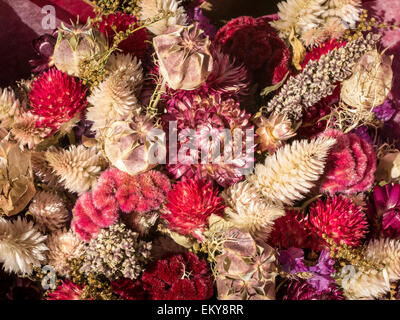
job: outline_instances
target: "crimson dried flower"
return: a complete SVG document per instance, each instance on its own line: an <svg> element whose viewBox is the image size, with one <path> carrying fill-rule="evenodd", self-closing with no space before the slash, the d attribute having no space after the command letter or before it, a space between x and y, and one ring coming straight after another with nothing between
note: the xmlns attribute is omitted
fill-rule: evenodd
<svg viewBox="0 0 400 320"><path fill-rule="evenodd" d="M114 293L124 300L142 300L146 299L146 298L147 293L146 292L143 288L142 282L138 280L134 280L125 278L121 278L111 282L111 286L113 293Z"/></svg>
<svg viewBox="0 0 400 320"><path fill-rule="evenodd" d="M52 69L44 73L32 84L32 89L29 94L29 99L32 113L41 117L40 121L35 124L39 127L46 127L51 128L55 131L59 129L61 125L68 122L76 117L80 118L80 112L85 109L87 105L86 94L86 90L83 86L82 81L73 78L62 72L55 69Z"/></svg>
<svg viewBox="0 0 400 320"><path fill-rule="evenodd" d="M306 282L296 281L294 280L290 282L283 300L344 300L342 292L334 285L330 285L329 289L320 291L316 290L311 285Z"/></svg>
<svg viewBox="0 0 400 320"><path fill-rule="evenodd" d="M324 235L333 240L338 244L342 244L344 243L350 246L358 246L366 235L368 228L368 224L366 216L361 207L354 205L350 199L342 196L334 196L333 198L329 197L324 200L319 199L319 200L311 205L309 211L309 218L308 216L311 231L316 233L321 239Z"/></svg>
<svg viewBox="0 0 400 320"><path fill-rule="evenodd" d="M68 280L64 280L66 281L62 281L61 285L58 286L55 290L48 294L47 300L85 300L81 298L81 296L83 292L83 286L74 283Z"/></svg>
<svg viewBox="0 0 400 320"><path fill-rule="evenodd" d="M172 230L176 231L184 235L191 235L200 240L204 239L202 233L208 224L208 218L213 214L222 216L224 211L223 199L218 196L218 190L213 187L211 182L207 182L202 179L195 178L193 179L184 179L177 183L168 194L167 201L165 208L162 212L162 217L169 222L168 227Z"/></svg>
<svg viewBox="0 0 400 320"><path fill-rule="evenodd" d="M149 265L142 276L142 280L144 288L149 293L151 300L205 300L210 298L213 294L213 282L207 262L198 258L195 254L189 252L180 254L170 255L156 261Z"/></svg>

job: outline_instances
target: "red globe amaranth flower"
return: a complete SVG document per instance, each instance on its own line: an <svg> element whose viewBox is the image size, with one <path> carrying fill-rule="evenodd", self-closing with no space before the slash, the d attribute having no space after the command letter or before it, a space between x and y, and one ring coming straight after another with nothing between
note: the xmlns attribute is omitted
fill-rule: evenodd
<svg viewBox="0 0 400 320"><path fill-rule="evenodd" d="M42 117L36 124L40 128L44 127L51 128L55 131L59 129L61 125L80 115L79 113L85 109L88 103L86 99L86 90L81 81L69 76L62 72L53 68L47 72L43 73L39 77L32 85L32 89L29 94L29 100L32 113Z"/></svg>
<svg viewBox="0 0 400 320"><path fill-rule="evenodd" d="M332 148L328 156L326 168L322 180L321 191L332 195L338 192L350 194L367 191L372 185L375 179L374 175L376 168L376 156L372 145L365 140L352 133L344 134L338 130L329 130L323 133L323 136L336 138L337 142Z"/></svg>
<svg viewBox="0 0 400 320"><path fill-rule="evenodd" d="M118 12L115 14L111 14L107 16L103 16L101 21L98 23L97 27L108 39L109 45L112 45L115 34L122 31L123 32L127 31L129 27L133 24L135 24L135 28L139 27L137 23L137 19L134 15L130 15L125 13ZM145 58L148 48L148 44L147 42L149 39L145 28L136 31L132 34L125 40L120 43L118 47L120 49L125 53L130 53L141 59Z"/></svg>
<svg viewBox="0 0 400 320"><path fill-rule="evenodd" d="M144 289L141 281L123 278L116 280L111 282L111 287L114 294L118 295L121 299L126 300L145 300L147 297L147 293Z"/></svg>
<svg viewBox="0 0 400 320"><path fill-rule="evenodd" d="M223 199L218 196L218 190L213 187L211 182L207 182L202 179L195 178L193 179L184 179L176 184L168 194L167 198L167 202L161 216L170 223L168 226L171 230L176 231L183 235L191 235L202 241L203 238L202 233L208 224L208 218L213 214L222 216L224 211Z"/></svg>
<svg viewBox="0 0 400 320"><path fill-rule="evenodd" d="M189 252L180 254L170 255L156 261L149 265L142 276L143 285L152 300L205 300L211 298L213 294L213 280L207 262L199 259L197 255Z"/></svg>
<svg viewBox="0 0 400 320"><path fill-rule="evenodd" d="M114 206L109 206L104 208L100 211L95 205L91 192L87 192L82 194L76 202L73 212L73 218L71 224L71 226L76 233L85 241L90 241L91 238L97 235L101 228L105 228L110 226L114 224L117 220L119 216L118 207Z"/></svg>
<svg viewBox="0 0 400 320"><path fill-rule="evenodd" d="M315 233L311 232L309 223L303 212L300 211L288 210L285 216L281 217L274 221L274 225L269 237L268 243L272 246L276 248L288 249L292 247L315 250L319 252L322 248L322 241Z"/></svg>
<svg viewBox="0 0 400 320"><path fill-rule="evenodd" d="M291 53L289 49L270 25L270 18L266 17L255 18L247 16L241 16L230 21L217 32L215 39L215 43L219 44L225 53L229 54L245 64L253 81L257 82L263 87L280 82L289 70L290 66Z"/></svg>
<svg viewBox="0 0 400 320"><path fill-rule="evenodd" d="M63 283L57 287L54 291L48 294L48 296L47 300L85 300L81 298L82 291L84 287L76 284L68 280L66 280L61 282Z"/></svg>
<svg viewBox="0 0 400 320"><path fill-rule="evenodd" d="M140 213L146 213L152 211L158 210L166 198L167 193L171 190L170 182L167 176L158 171L152 170L136 176L132 176L115 168L110 168L103 173L100 177L97 185L93 192L93 198L95 206L100 210L104 210L110 207L118 206L122 212L127 213L135 212Z"/></svg>
<svg viewBox="0 0 400 320"><path fill-rule="evenodd" d="M336 196L332 197L329 197L324 200L319 199L310 206L308 218L311 232L315 232L321 239L325 235L329 238L334 240L338 244L344 243L350 246L357 246L361 244L362 239L366 236L368 229L368 225L367 218L361 207L357 206L348 198L341 196Z"/></svg>
<svg viewBox="0 0 400 320"><path fill-rule="evenodd" d="M319 291L314 288L306 282L303 282L294 280L291 281L286 290L286 294L284 295L283 300L344 300L343 294L335 284L331 284L328 290Z"/></svg>
<svg viewBox="0 0 400 320"><path fill-rule="evenodd" d="M396 238L396 239L400 238L400 184L392 184L394 183L383 186L375 186L371 200L369 203L368 214L372 228L372 233L375 237L381 235L385 237Z"/></svg>
<svg viewBox="0 0 400 320"><path fill-rule="evenodd" d="M335 39L332 39L325 42L321 45L317 47L313 47L313 49L312 50L307 52L300 66L304 69L307 64L311 61L318 61L322 56L327 54L333 50L339 48L340 48L346 45L346 41L339 42Z"/></svg>

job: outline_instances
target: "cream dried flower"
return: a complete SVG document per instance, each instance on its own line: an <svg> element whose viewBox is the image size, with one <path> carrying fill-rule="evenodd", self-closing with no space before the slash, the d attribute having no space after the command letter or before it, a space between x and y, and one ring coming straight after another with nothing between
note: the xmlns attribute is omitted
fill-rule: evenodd
<svg viewBox="0 0 400 320"><path fill-rule="evenodd" d="M288 205L292 205L294 201L303 199L305 194L311 189L324 171L325 161L330 148L335 144L336 140L331 138L318 137L309 142L306 140L295 141L290 145L286 145L278 150L275 154L266 158L265 163L256 165L254 174L248 176L248 181L253 184L258 191L266 198L277 202L281 202Z"/></svg>
<svg viewBox="0 0 400 320"><path fill-rule="evenodd" d="M65 227L69 219L69 213L67 209L63 200L54 193L50 192L43 191L36 194L31 203L29 207L29 211L35 219L35 221L41 231L49 230L51 232Z"/></svg>
<svg viewBox="0 0 400 320"><path fill-rule="evenodd" d="M84 254L85 244L79 238L76 234L71 231L59 230L48 237L46 244L49 249L48 256L48 264L54 267L55 270L62 276L67 276L70 274L71 270L69 262L71 259L75 259L79 258Z"/></svg>
<svg viewBox="0 0 400 320"><path fill-rule="evenodd" d="M321 45L327 38L327 37L326 33L324 29L320 27L316 28L310 29L306 31L301 35L301 39L304 45L308 47L312 47Z"/></svg>
<svg viewBox="0 0 400 320"><path fill-rule="evenodd" d="M101 137L104 133L104 129L108 128L113 122L127 119L135 109L139 107L137 99L131 87L131 83L126 81L116 73L111 75L97 87L94 90L88 100L92 107L87 108L86 119L93 122L92 129L97 132L97 137Z"/></svg>
<svg viewBox="0 0 400 320"><path fill-rule="evenodd" d="M32 149L35 147L47 137L51 133L51 129L46 127L38 128L36 125L38 117L29 112L25 112L20 115L14 118L14 121L11 126L10 133L13 138L20 146L25 147L25 145L28 149Z"/></svg>
<svg viewBox="0 0 400 320"><path fill-rule="evenodd" d="M21 105L20 101L16 98L14 91L11 89L1 89L0 87L0 121L2 122L2 126L8 126L12 120L12 119L16 113L17 114L20 110Z"/></svg>
<svg viewBox="0 0 400 320"><path fill-rule="evenodd" d="M97 147L86 148L82 145L77 146L73 145L67 150L52 150L45 152L46 159L55 172L59 177L59 181L63 183L67 190L80 194L89 190L94 186L102 170L103 164L103 160Z"/></svg>
<svg viewBox="0 0 400 320"><path fill-rule="evenodd" d="M59 180L57 176L53 171L46 159L45 152L43 151L31 151L31 161L34 174L37 179L51 189L64 190L63 184ZM47 151L55 150L55 147L50 147Z"/></svg>
<svg viewBox="0 0 400 320"><path fill-rule="evenodd" d="M111 56L106 67L107 70L112 74L118 74L121 79L125 81L130 83L131 88L137 95L140 94L141 89L144 79L143 72L143 68L140 60L130 54L117 53L112 55Z"/></svg>
<svg viewBox="0 0 400 320"><path fill-rule="evenodd" d="M140 5L141 8L140 13L140 19L147 22L156 21L156 22L150 24L147 29L156 35L162 34L169 26L176 25L186 25L187 16L183 7L180 0L141 0ZM160 19L164 15L164 18L160 20ZM165 17L165 14L169 15Z"/></svg>
<svg viewBox="0 0 400 320"><path fill-rule="evenodd" d="M18 217L15 221L10 221L0 218L0 261L3 265L4 271L26 274L31 274L32 270L32 266L39 266L46 261L45 251L48 249L44 243L47 237L39 232L33 224L33 222L29 222L25 219Z"/></svg>
<svg viewBox="0 0 400 320"><path fill-rule="evenodd" d="M378 266L375 268L367 268L366 270L360 269L355 274L351 274L343 279L341 284L344 290L344 293L348 299L372 299L377 298L382 294L388 293L391 287L390 282L392 282L400 280L400 241L386 238L387 239L375 239L370 241L365 252L365 258L370 264Z"/></svg>
<svg viewBox="0 0 400 320"><path fill-rule="evenodd" d="M342 21L346 23L349 28L354 28L356 24L360 19L360 15L362 11L362 0L329 0L327 4L327 10L324 11L323 16L326 17L338 17L342 19Z"/></svg>
<svg viewBox="0 0 400 320"><path fill-rule="evenodd" d="M282 146L285 141L295 136L296 135L295 131L291 127L291 122L284 115L273 113L267 118L262 116L257 120L256 125L258 128L256 131L257 136L255 141L258 145L261 152L267 151L272 154L280 147Z"/></svg>
<svg viewBox="0 0 400 320"><path fill-rule="evenodd" d="M287 39L290 35L291 31L294 30L297 35L302 35L306 31L318 27L323 21L321 17L324 10L323 5L326 0L289 0L278 3L279 12L278 13L279 19L270 23L279 33L280 36Z"/></svg>
<svg viewBox="0 0 400 320"><path fill-rule="evenodd" d="M324 26L323 24L323 29L325 34L327 38L332 39L342 39L346 30L346 29L340 18L336 17L328 17L326 20Z"/></svg>
<svg viewBox="0 0 400 320"><path fill-rule="evenodd" d="M285 215L285 211L282 206L279 206L271 203L258 194L257 190L246 181L244 181L231 186L225 190L221 195L227 205L225 212L227 216L227 220L231 222L236 227L248 232L256 239L263 240L265 241L270 233L275 220L280 217Z"/></svg>

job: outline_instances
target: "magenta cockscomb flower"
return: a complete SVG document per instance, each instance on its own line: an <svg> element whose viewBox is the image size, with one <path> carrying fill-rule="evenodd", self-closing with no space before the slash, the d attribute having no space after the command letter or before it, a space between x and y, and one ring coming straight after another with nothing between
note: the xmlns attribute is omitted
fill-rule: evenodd
<svg viewBox="0 0 400 320"><path fill-rule="evenodd" d="M357 246L361 244L362 239L366 236L368 229L368 225L367 218L361 207L357 206L348 198L341 196L336 196L332 197L329 197L324 200L319 199L319 200L311 205L309 211L309 218L308 216L311 231L316 233L322 239L324 235L333 240L338 244L344 243L350 246Z"/></svg>
<svg viewBox="0 0 400 320"><path fill-rule="evenodd" d="M104 208L100 210L95 206L91 192L87 192L80 196L75 205L73 212L73 218L71 224L72 229L80 236L82 240L87 241L96 236L102 228L108 227L112 225L117 221L119 214L117 206L109 206Z"/></svg>
<svg viewBox="0 0 400 320"><path fill-rule="evenodd" d="M376 168L376 156L372 145L365 140L353 133L345 134L337 130L329 130L322 134L327 137L331 137L336 138L337 142L332 148L328 156L324 177L322 180L321 191L332 195L338 192L348 194L352 194L368 190L372 185L374 181L374 175Z"/></svg>
<svg viewBox="0 0 400 320"><path fill-rule="evenodd" d="M29 94L30 111L34 114L41 117L36 126L42 128L44 127L53 129L55 131L59 129L61 125L68 122L74 118L78 121L80 117L80 112L84 110L87 106L86 93L87 89L85 89L81 81L69 76L62 72L53 68L47 72L41 74L37 80L33 82L32 89Z"/></svg>
<svg viewBox="0 0 400 320"><path fill-rule="evenodd" d="M161 216L168 221L168 227L172 230L184 235L191 235L202 241L203 237L202 233L208 224L208 219L212 214L223 215L224 209L223 200L218 195L218 190L213 187L211 182L207 182L203 180L195 178L196 179L185 179L177 183L168 194L167 202Z"/></svg>
<svg viewBox="0 0 400 320"><path fill-rule="evenodd" d="M375 186L369 205L368 215L371 223L373 235L382 235L385 237L396 238L400 238L400 184L393 183L382 186Z"/></svg>
<svg viewBox="0 0 400 320"><path fill-rule="evenodd" d="M168 105L166 114L163 118L164 129L168 131L170 124L176 122L177 130L177 137L184 136L178 139L177 154L170 155L167 167L169 173L176 179L183 177L191 178L196 176L210 180L214 180L222 186L226 187L243 179L245 170L251 168L254 161L253 154L248 148L255 148L251 143L245 140L249 138L245 133L254 129L250 121L250 115L240 108L239 103L232 99L223 99L217 95L204 98L197 96L192 99L184 99L175 104ZM235 139L242 138L242 153L236 154L226 161L223 153L217 153L225 138L226 131L230 132ZM196 135L193 141L198 150L191 149L190 154L184 153L180 150L190 141L189 133ZM235 133L235 129L240 129L239 136ZM241 147L237 139L235 145ZM211 136L213 141L208 141Z"/></svg>

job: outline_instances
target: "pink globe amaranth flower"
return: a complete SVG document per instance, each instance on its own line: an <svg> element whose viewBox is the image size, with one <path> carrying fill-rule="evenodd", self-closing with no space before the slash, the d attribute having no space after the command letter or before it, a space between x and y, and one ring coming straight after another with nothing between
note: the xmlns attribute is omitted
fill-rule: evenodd
<svg viewBox="0 0 400 320"><path fill-rule="evenodd" d="M184 179L176 184L168 194L167 202L161 214L162 218L169 222L168 228L183 235L190 235L202 241L203 237L202 233L208 224L208 218L213 214L222 216L224 211L223 199L218 196L218 190L213 187L211 182L207 182L202 179L195 178L193 179Z"/></svg>
<svg viewBox="0 0 400 320"><path fill-rule="evenodd" d="M31 108L30 112L42 118L35 124L40 128L44 127L53 129L53 132L59 129L62 124L67 122L74 118L80 116L81 111L85 109L88 103L86 99L86 90L81 81L69 76L62 72L54 68L41 74L37 80L33 82L31 90L29 94L29 103Z"/></svg>
<svg viewBox="0 0 400 320"><path fill-rule="evenodd" d="M298 248L309 249L319 251L325 246L321 240L315 233L311 232L309 222L303 212L299 211L289 210L286 215L279 218L274 221L274 225L272 231L269 236L268 243L275 248L288 249L292 247Z"/></svg>
<svg viewBox="0 0 400 320"><path fill-rule="evenodd" d="M292 280L289 284L286 290L286 294L284 295L283 300L344 300L343 294L337 286L332 283L327 290L317 290L310 285L306 282Z"/></svg>
<svg viewBox="0 0 400 320"><path fill-rule="evenodd" d="M324 200L319 199L319 200L310 206L308 219L309 221L311 231L316 233L322 240L323 235L324 235L333 240L338 244L344 243L350 246L359 246L366 235L368 230L368 225L367 218L361 207L357 206L348 198L341 196L335 196L333 197L329 197Z"/></svg>
<svg viewBox="0 0 400 320"><path fill-rule="evenodd" d="M338 192L346 194L352 194L367 191L372 185L375 179L374 175L376 170L376 156L372 146L367 141L352 133L344 134L340 131L336 130L329 130L323 133L323 136L336 138L337 142L332 148L328 156L327 163L321 186L321 191L332 195Z"/></svg>
<svg viewBox="0 0 400 320"><path fill-rule="evenodd" d="M97 235L101 228L105 228L115 224L119 216L118 207L112 207L110 206L100 210L95 206L91 192L87 192L80 196L75 205L73 212L72 227L78 235L80 235L83 240L88 241L88 234L91 238Z"/></svg>
<svg viewBox="0 0 400 320"><path fill-rule="evenodd" d="M217 95L206 97L195 96L191 99L185 98L176 103L172 103L167 106L167 113L162 118L164 130L168 132L170 123L177 122L177 129L176 136L179 138L191 131L195 134L194 141L197 150L191 150L190 154L182 152L181 148L186 148L188 143L192 142L189 137L178 142L176 155L170 154L166 170L176 179L183 177L191 178L196 177L214 180L222 186L226 187L243 179L245 170L252 168L254 160L253 156L254 144L245 140L253 138L246 135L247 130L255 130L250 121L251 115L240 109L239 103L232 99L224 99ZM238 140L238 135L234 133L236 129L240 129L240 137L242 141L242 151L240 155L236 154L230 161L225 161L225 156L221 149L224 144L224 133L228 130L234 138ZM213 138L210 144L209 137ZM167 141L172 144L176 141Z"/></svg>
<svg viewBox="0 0 400 320"><path fill-rule="evenodd" d="M137 19L134 15L130 15L125 13L118 12L114 14L110 14L106 16L102 16L102 20L98 23L97 27L108 39L109 45L112 46L115 34L119 32L123 32L127 31L129 27L133 24L135 24L135 27L139 27L137 23ZM136 56L140 59L142 59L146 56L149 46L147 42L149 39L145 28L136 31L132 34L125 40L120 43L118 47L121 50L126 53L130 53Z"/></svg>
<svg viewBox="0 0 400 320"><path fill-rule="evenodd" d="M383 186L375 186L371 199L369 203L368 214L372 228L372 232L374 236L379 236L381 235L385 237L396 238L396 239L400 238L400 184L392 184L394 183Z"/></svg>
<svg viewBox="0 0 400 320"><path fill-rule="evenodd" d="M84 286L77 285L72 282L68 280L64 280L55 290L48 294L47 300L85 300L81 298L81 297Z"/></svg>

